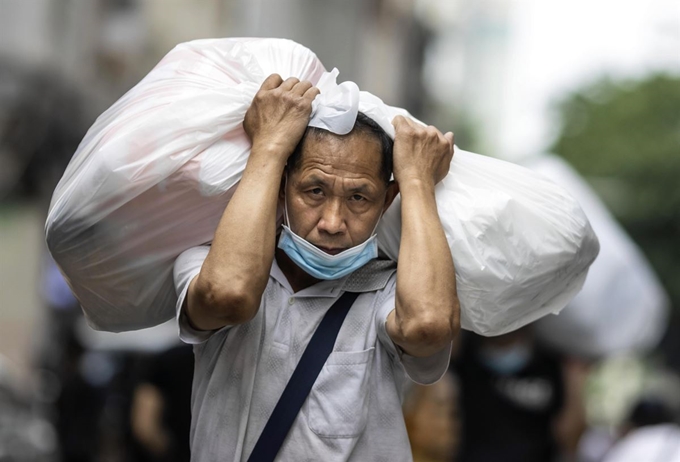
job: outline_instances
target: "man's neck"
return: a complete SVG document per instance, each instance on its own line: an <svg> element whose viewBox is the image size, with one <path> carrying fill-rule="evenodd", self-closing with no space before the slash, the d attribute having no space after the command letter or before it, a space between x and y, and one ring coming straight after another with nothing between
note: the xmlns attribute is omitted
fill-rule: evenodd
<svg viewBox="0 0 680 462"><path fill-rule="evenodd" d="M320 280L310 275L296 265L286 254L282 249L276 247L275 254L276 262L291 286L294 293L298 292L319 282Z"/></svg>

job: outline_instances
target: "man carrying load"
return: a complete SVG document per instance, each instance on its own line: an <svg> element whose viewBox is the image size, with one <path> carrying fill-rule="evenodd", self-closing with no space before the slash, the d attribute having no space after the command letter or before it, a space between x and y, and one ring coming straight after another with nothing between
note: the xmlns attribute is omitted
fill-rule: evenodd
<svg viewBox="0 0 680 462"><path fill-rule="evenodd" d="M453 154L453 134L422 126L400 116L393 120L396 132L394 142L374 121L360 113L352 131L344 136L308 126L313 101L320 91L309 82L272 75L266 79L245 116L244 127L253 145L243 177L222 217L211 245L188 249L175 262L175 283L178 296L177 312L182 340L194 344L196 361L192 402L192 461L286 460L345 461L412 460L401 409L402 389L407 379L426 384L436 382L447 370L451 343L459 328L459 305L456 291L454 265L435 204L435 185L447 175ZM397 193L401 194L402 231L398 265L377 258L376 227ZM277 207L284 207L284 225L277 235Z"/></svg>

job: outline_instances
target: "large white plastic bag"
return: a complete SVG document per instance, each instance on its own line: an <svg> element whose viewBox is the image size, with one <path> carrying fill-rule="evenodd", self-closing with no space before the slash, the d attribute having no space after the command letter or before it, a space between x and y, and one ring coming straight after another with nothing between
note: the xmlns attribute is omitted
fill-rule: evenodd
<svg viewBox="0 0 680 462"><path fill-rule="evenodd" d="M549 316L542 319L535 326L540 339L567 353L594 358L629 352L643 352L655 347L662 338L667 323L669 302L666 293L641 252L586 183L566 162L558 157L545 155L527 162L527 166L563 186L578 199L601 241L601 252L591 268L583 289L558 316Z"/></svg>
<svg viewBox="0 0 680 462"><path fill-rule="evenodd" d="M464 151L456 147L449 173L436 189L436 202L456 268L457 289L461 307L461 324L463 328L487 336L498 335L512 331L550 313L558 313L582 287L588 268L598 254L598 241L578 203L560 187L523 167L496 159ZM385 253L391 258L397 258L400 235L400 205L398 197L385 214L379 229L379 240Z"/></svg>
<svg viewBox="0 0 680 462"><path fill-rule="evenodd" d="M311 51L291 41L272 39L221 39L195 41L177 46L136 86L98 118L83 140L54 193L46 225L47 241L51 252L80 302L91 326L98 329L118 331L154 326L173 316L176 296L172 282L172 267L175 257L188 248L211 240L220 217L245 166L251 145L241 126L245 113L264 78L275 72L285 78L293 76L316 83L326 69Z"/></svg>

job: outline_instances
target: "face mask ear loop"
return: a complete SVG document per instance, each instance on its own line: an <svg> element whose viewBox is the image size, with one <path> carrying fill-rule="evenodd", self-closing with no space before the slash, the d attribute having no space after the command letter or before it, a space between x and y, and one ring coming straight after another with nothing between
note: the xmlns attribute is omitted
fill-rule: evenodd
<svg viewBox="0 0 680 462"><path fill-rule="evenodd" d="M375 225L370 237L377 235L377 229L379 225L383 215L384 215L384 211L381 213L379 218Z"/></svg>
<svg viewBox="0 0 680 462"><path fill-rule="evenodd" d="M377 229L383 216L384 216L385 211L384 208L381 212L380 216L372 232L371 237L377 235Z"/></svg>
<svg viewBox="0 0 680 462"><path fill-rule="evenodd" d="M284 216L285 220L284 224L290 229L290 223L287 210L287 172L284 177Z"/></svg>

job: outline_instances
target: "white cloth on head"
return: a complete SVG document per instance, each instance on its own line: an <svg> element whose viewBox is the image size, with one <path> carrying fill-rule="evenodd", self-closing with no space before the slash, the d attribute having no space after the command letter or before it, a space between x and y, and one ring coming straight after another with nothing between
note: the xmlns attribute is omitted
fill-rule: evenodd
<svg viewBox="0 0 680 462"><path fill-rule="evenodd" d="M387 105L379 98L368 92L360 91L358 86L353 82L347 81L337 84L336 82L339 72L335 67L331 72L323 74L316 86L322 91L313 102L313 109L308 126L324 129L339 135L344 135L350 132L354 125L358 112L362 112L377 123L392 139L395 135L395 130L392 121L398 115L410 118L422 124L405 110Z"/></svg>

